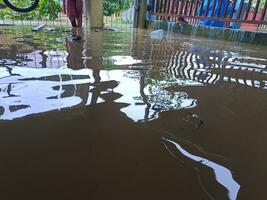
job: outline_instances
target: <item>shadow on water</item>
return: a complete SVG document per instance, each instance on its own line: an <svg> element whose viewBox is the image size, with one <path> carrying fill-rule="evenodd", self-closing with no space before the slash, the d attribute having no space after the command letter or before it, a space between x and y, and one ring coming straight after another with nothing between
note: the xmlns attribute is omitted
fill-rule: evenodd
<svg viewBox="0 0 267 200"><path fill-rule="evenodd" d="M240 46L194 38L189 38L178 35L164 35L160 38L151 37L150 33L144 31L122 32L94 32L84 33L83 41L77 42L66 39L67 34L59 32L49 33L21 33L19 29L11 32L9 27L0 36L0 93L1 161L2 187L4 191L0 196L6 199L14 199L21 195L32 199L37 198L63 199L84 198L101 199L105 198L130 199L171 199L175 198L192 199L261 199L265 197L266 164L265 153L267 153L265 135L266 87L266 50L251 46Z"/></svg>

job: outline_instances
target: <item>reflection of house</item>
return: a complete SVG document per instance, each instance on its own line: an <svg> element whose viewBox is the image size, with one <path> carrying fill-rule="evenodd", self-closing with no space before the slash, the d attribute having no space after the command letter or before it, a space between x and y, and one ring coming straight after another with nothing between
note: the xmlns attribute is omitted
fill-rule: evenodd
<svg viewBox="0 0 267 200"><path fill-rule="evenodd" d="M68 54L66 51L56 50L51 50L45 51L38 50L34 51L25 55L25 66L33 68L44 68L42 67L46 66L46 68L58 68L65 65L67 61L67 58Z"/></svg>

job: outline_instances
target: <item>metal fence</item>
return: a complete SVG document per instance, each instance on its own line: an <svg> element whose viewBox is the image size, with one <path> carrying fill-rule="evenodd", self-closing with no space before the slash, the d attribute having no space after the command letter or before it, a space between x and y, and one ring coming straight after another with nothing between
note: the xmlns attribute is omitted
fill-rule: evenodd
<svg viewBox="0 0 267 200"><path fill-rule="evenodd" d="M104 16L103 21L104 19L103 23L105 28L112 28L123 29L132 28L133 26L134 17L134 13L135 9L133 4L130 8L126 9L123 11L122 12L113 14L109 16Z"/></svg>
<svg viewBox="0 0 267 200"><path fill-rule="evenodd" d="M58 13L57 17L54 19L49 19L49 17L41 16L40 16L38 7L36 10L28 13L20 13L10 10L12 9L7 8L1 9L0 7L0 26L3 25L10 25L14 26L18 25L27 26L34 26L43 25L53 27L60 27L63 29L72 27L68 19L64 13L63 12L63 11ZM134 5L131 6L131 7L119 13L116 13L109 16L104 16L103 21L104 27L107 28L120 29L131 28L133 27L134 11ZM87 12L84 12L83 20L84 22L88 19Z"/></svg>
<svg viewBox="0 0 267 200"><path fill-rule="evenodd" d="M8 8L4 8L6 9L0 9L0 27L1 25L10 26L25 26L35 28L33 27L39 26L52 27L56 27L61 29L64 30L67 28L71 27L71 25L68 19L64 13L60 12L59 11L58 15L56 19L49 19L49 17L38 17L38 9L34 11L37 14L34 15L31 14L32 12L24 14L25 13L20 13L13 11ZM5 16L5 10L9 10L9 14ZM32 15L31 17L27 17L31 15Z"/></svg>
<svg viewBox="0 0 267 200"><path fill-rule="evenodd" d="M222 23L224 27L233 25L238 24L239 26L237 28L247 27L251 29L257 29L261 25L267 25L266 13L267 7L267 0L247 0L249 1L241 0L151 0L150 4L150 8L151 15L155 15L158 20L168 20L176 22L181 21L181 19L186 19L189 23L194 24L200 23L204 21L209 22L214 21Z"/></svg>

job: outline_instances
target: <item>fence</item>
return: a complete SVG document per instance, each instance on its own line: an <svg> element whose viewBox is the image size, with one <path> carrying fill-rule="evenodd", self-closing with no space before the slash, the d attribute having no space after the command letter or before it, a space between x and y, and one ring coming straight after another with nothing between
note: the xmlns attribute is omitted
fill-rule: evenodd
<svg viewBox="0 0 267 200"><path fill-rule="evenodd" d="M28 26L32 27L40 25L44 25L49 27L56 27L61 29L64 30L69 27L71 27L71 25L67 17L66 16L63 12L58 12L55 17L51 19L49 16L43 16L38 13L40 13L38 9L28 13L20 13L13 11L8 8L4 8L6 9L0 9L0 25L15 26L21 25L22 26Z"/></svg>
<svg viewBox="0 0 267 200"><path fill-rule="evenodd" d="M126 9L123 11L119 13L112 14L109 16L104 16L104 20L103 22L105 27L108 28L118 28L120 29L131 28L133 27L134 15L134 6L133 4L130 8Z"/></svg>
<svg viewBox="0 0 267 200"><path fill-rule="evenodd" d="M228 26L236 28L243 28L247 27L251 29L257 29L261 25L267 25L266 15L267 5L267 0L249 0L246 3L245 0L152 0L150 4L150 10L151 14L156 16L160 20L168 20L176 22L186 19L189 23L194 24L202 23L205 25L209 25L213 26L224 27Z"/></svg>

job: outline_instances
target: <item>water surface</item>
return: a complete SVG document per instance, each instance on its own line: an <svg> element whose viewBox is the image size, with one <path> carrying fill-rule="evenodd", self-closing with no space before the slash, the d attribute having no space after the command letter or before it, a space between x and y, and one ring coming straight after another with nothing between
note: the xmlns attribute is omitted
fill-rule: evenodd
<svg viewBox="0 0 267 200"><path fill-rule="evenodd" d="M77 42L67 39L69 33L60 31L32 33L27 27L3 27L0 37L0 151L1 199L188 199L249 199L266 199L267 173L266 145L267 79L267 48L248 44L231 43L200 38L164 33L161 38L152 37L149 31L134 30L130 32L83 32L83 41Z"/></svg>

